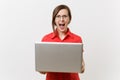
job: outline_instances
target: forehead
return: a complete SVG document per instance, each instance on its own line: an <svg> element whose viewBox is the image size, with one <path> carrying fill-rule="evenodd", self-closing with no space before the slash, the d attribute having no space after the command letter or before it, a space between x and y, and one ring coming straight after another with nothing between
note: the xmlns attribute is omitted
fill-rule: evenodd
<svg viewBox="0 0 120 80"><path fill-rule="evenodd" d="M57 15L68 15L68 10L66 9L61 9L58 13Z"/></svg>

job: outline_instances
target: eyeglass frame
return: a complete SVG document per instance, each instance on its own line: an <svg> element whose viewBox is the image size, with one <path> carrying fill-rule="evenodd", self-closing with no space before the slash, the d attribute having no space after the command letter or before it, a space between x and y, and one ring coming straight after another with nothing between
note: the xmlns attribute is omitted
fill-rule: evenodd
<svg viewBox="0 0 120 80"><path fill-rule="evenodd" d="M54 18L58 19L62 19L60 18L65 19L69 17L70 16L66 15L61 15L63 16L59 15L55 15L57 16Z"/></svg>

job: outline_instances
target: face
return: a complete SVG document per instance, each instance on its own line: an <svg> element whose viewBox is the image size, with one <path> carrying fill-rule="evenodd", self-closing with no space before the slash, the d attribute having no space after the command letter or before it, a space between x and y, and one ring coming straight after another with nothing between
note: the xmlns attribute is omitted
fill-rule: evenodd
<svg viewBox="0 0 120 80"><path fill-rule="evenodd" d="M66 33L65 32L67 31L67 27L69 23L70 20L69 17L67 9L61 9L56 16L55 21L55 23L57 27L58 32Z"/></svg>

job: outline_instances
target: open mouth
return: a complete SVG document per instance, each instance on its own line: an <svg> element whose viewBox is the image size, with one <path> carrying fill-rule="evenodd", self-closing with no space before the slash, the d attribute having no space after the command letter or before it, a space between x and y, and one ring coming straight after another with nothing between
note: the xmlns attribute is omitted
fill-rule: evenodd
<svg viewBox="0 0 120 80"><path fill-rule="evenodd" d="M65 26L65 24L59 24L59 26Z"/></svg>
<svg viewBox="0 0 120 80"><path fill-rule="evenodd" d="M60 29L64 30L63 29L65 28L65 24L59 24Z"/></svg>

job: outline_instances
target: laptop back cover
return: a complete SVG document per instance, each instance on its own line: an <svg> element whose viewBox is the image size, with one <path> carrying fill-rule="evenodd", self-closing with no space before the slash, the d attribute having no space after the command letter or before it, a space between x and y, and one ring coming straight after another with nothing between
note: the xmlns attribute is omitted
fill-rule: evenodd
<svg viewBox="0 0 120 80"><path fill-rule="evenodd" d="M59 43L55 42L36 42L35 45L35 65L36 71L47 72L81 72L82 56L83 44L79 43L61 43L57 42Z"/></svg>

